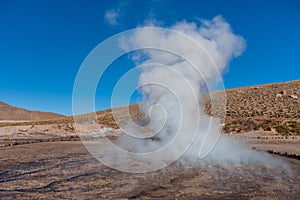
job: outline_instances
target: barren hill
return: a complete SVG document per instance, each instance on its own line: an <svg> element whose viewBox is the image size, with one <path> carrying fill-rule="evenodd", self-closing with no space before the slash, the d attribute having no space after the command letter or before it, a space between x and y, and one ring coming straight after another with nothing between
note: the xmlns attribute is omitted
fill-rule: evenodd
<svg viewBox="0 0 300 200"><path fill-rule="evenodd" d="M224 132L231 133L248 132L246 131L259 130L271 131L286 135L300 135L300 80L288 82L262 85L226 90L227 100L226 115L225 124L223 128ZM128 115L126 115L128 108L132 119L137 122L142 117L137 104L117 108L105 110L97 112L97 119L99 123L105 126L113 128L118 128L118 126L115 122L112 111L118 113L118 117L123 119L124 123L128 119ZM70 117L66 117L48 120L40 120L28 122L8 123L0 123L0 126L36 125L41 124L73 124L73 116ZM210 111L210 102L208 101L206 108L206 113L213 115ZM85 121L90 115L82 115L82 120ZM1 117L1 105L0 107L0 119ZM45 118L49 118L48 114ZM53 118L57 116L56 114Z"/></svg>
<svg viewBox="0 0 300 200"><path fill-rule="evenodd" d="M224 128L226 132L240 132L260 129L269 130L283 128L287 133L289 124L289 122L292 122L299 133L300 109L300 80L295 81L281 83L270 84L255 86L226 90L227 98L226 124ZM298 126L294 124L298 122Z"/></svg>
<svg viewBox="0 0 300 200"><path fill-rule="evenodd" d="M287 119L285 118L294 119L300 119L300 81L291 81L282 83L262 85L258 86L247 87L236 89L231 89L226 91L228 103L227 106L227 116L232 118L241 117L255 117L270 118Z"/></svg>
<svg viewBox="0 0 300 200"><path fill-rule="evenodd" d="M294 81L273 84L269 84L233 89L226 90L227 101L225 123L222 131L229 133L236 133L257 130L271 131L279 133L283 135L300 135L300 80ZM132 119L137 122L142 116L138 109L138 105L130 105L129 107L123 107L112 109L117 112L120 118L127 118L126 113L128 108ZM117 124L115 123L111 108L107 110L98 112L97 111L99 123L112 128L118 128ZM206 111L208 114L213 115L210 110L210 101L208 100L206 107ZM218 92L215 92L212 96L218 97ZM220 98L216 100L218 105ZM215 116L219 116L217 112Z"/></svg>
<svg viewBox="0 0 300 200"><path fill-rule="evenodd" d="M25 109L12 106L3 102L0 102L0 120L32 120L51 119L61 117L63 117L64 116L59 114L48 112L44 112L27 110Z"/></svg>

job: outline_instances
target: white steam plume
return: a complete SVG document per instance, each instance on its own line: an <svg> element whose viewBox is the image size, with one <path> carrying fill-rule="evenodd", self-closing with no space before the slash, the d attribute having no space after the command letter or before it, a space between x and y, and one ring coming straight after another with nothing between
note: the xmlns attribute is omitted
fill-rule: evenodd
<svg viewBox="0 0 300 200"><path fill-rule="evenodd" d="M201 25L184 21L177 23L169 28L186 35L199 45L197 47L179 37L178 33L170 32L163 29L141 29L136 31L132 36L121 41L121 45L123 49L133 49L146 46L155 46L157 49L145 49L135 54L132 58L136 63L141 65L141 74L139 80L140 91L145 99L141 105L141 110L145 115L151 119L149 125L152 131L156 135L153 140L138 139L126 136L122 137L117 144L124 149L139 153L143 153L159 149L170 143L176 144L163 153L151 158L150 162L159 160L160 161L175 159L181 150L186 148L186 143L192 143L185 155L186 160L199 161L199 157L205 157L210 151L210 156L206 160L225 161L236 163L243 163L249 161L261 161L266 157L262 158L259 153L257 153L225 138L221 137L213 151L211 150L220 134L221 123L219 119L207 115L204 111L204 97L206 94L206 86L210 89L217 85L222 81L218 73L222 73L226 68L232 58L240 55L244 50L246 45L244 39L240 36L234 34L229 24L220 16L216 16L211 21L205 20L201 21ZM127 133L133 132L134 137L139 135L142 129L137 128L131 124L126 127ZM180 139L174 139L177 135L181 135ZM199 124L194 122L200 120ZM193 136L196 130L195 139ZM173 52L178 52L175 56Z"/></svg>

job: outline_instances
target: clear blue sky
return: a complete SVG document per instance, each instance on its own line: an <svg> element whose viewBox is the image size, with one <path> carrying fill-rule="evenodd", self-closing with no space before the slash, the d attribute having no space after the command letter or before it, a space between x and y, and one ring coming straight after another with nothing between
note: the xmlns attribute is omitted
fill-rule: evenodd
<svg viewBox="0 0 300 200"><path fill-rule="evenodd" d="M214 0L204 1L198 0L192 1L186 0L182 1L168 0L143 1L137 0L118 1L50 0L13 0L0 0L0 100L16 106L37 110L50 111L71 115L71 108L73 83L78 69L86 56L93 48L108 37L125 30L133 28L142 23L147 19L154 19L163 22L164 26L169 26L179 20L196 21L200 18L210 19L217 15L222 15L231 25L235 33L244 37L247 43L247 47L243 55L233 60L228 71L224 74L225 88L232 88L267 83L300 79L300 1L294 0L272 0L266 1L252 0L234 1ZM125 67L122 62L117 61L114 68L107 72L106 89L97 92L97 99L102 99L98 109L109 107L109 96L112 84L120 75L131 67L129 61Z"/></svg>

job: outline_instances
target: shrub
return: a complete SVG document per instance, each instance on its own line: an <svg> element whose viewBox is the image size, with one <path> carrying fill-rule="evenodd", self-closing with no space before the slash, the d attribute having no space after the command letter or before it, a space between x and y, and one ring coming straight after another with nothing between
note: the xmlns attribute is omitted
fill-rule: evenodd
<svg viewBox="0 0 300 200"><path fill-rule="evenodd" d="M273 129L269 126L265 128L264 127L264 131L271 131Z"/></svg>
<svg viewBox="0 0 300 200"><path fill-rule="evenodd" d="M259 128L260 127L265 131L271 131L271 130L276 124L276 122L275 121L267 120L265 122L264 120L261 124L260 122Z"/></svg>
<svg viewBox="0 0 300 200"><path fill-rule="evenodd" d="M288 135L290 131L289 127L286 125L277 125L275 128L275 130L279 133L283 135Z"/></svg>
<svg viewBox="0 0 300 200"><path fill-rule="evenodd" d="M291 132L297 135L300 135L300 122L292 121L290 121L286 123L289 127Z"/></svg>
<svg viewBox="0 0 300 200"><path fill-rule="evenodd" d="M231 130L231 125L232 124L228 123L227 124L223 126L222 131L226 133L229 133Z"/></svg>

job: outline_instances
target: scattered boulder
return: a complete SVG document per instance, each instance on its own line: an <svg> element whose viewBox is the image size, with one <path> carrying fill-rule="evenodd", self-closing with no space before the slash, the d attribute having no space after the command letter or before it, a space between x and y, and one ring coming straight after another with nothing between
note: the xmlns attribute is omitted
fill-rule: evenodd
<svg viewBox="0 0 300 200"><path fill-rule="evenodd" d="M297 95L291 95L288 97L295 99L299 98L298 97Z"/></svg>
<svg viewBox="0 0 300 200"><path fill-rule="evenodd" d="M282 90L279 94L284 95L286 95L287 94L286 90Z"/></svg>

